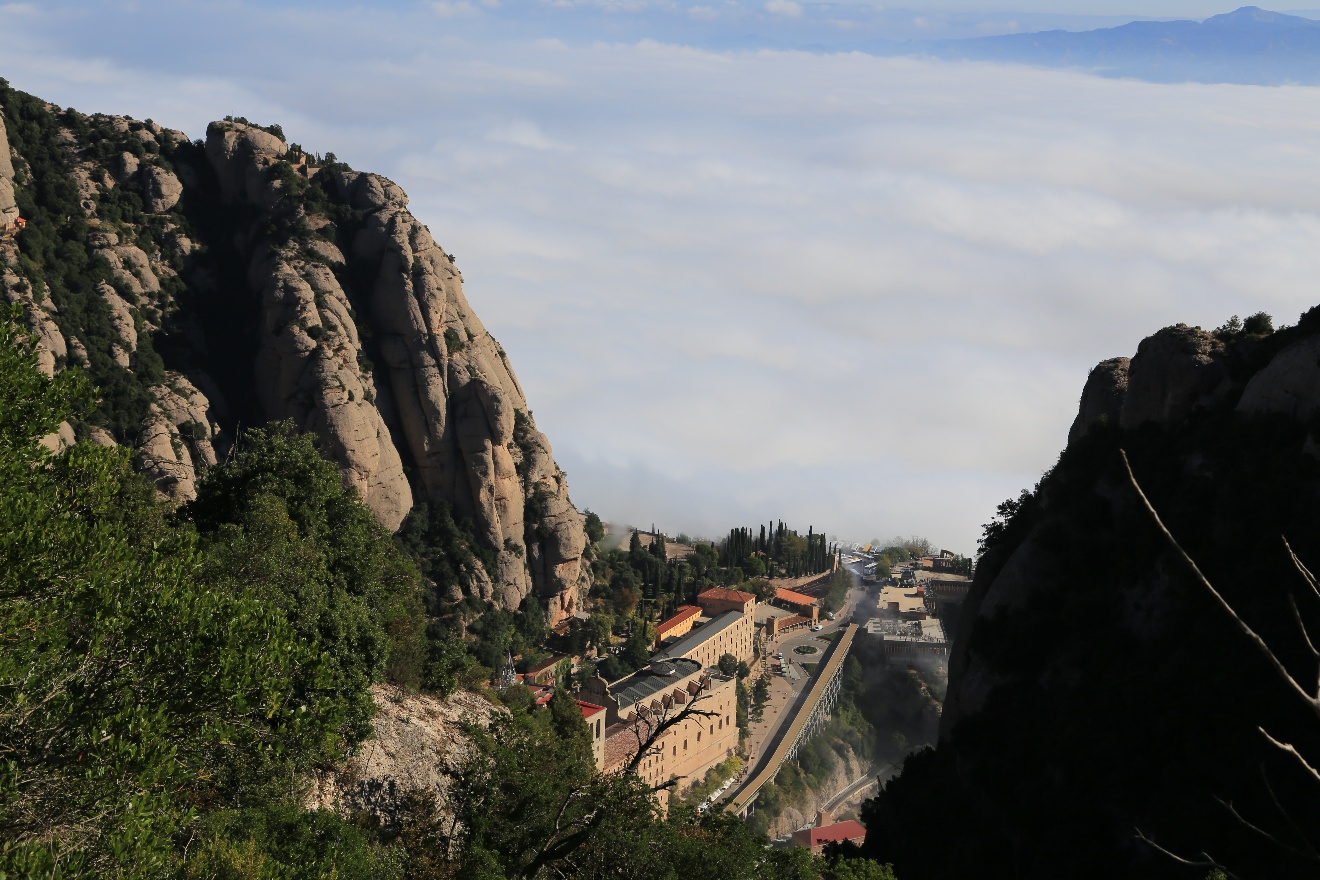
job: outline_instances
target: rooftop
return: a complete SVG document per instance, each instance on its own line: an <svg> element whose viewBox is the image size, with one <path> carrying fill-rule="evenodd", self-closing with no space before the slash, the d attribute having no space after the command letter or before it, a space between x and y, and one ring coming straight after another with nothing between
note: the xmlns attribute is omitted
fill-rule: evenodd
<svg viewBox="0 0 1320 880"><path fill-rule="evenodd" d="M580 700L574 700L577 704L582 712L584 719L590 719L598 713L605 711L604 707Z"/></svg>
<svg viewBox="0 0 1320 880"><path fill-rule="evenodd" d="M714 618L709 622L694 630L655 655L654 660L660 659L677 658L689 652L702 643L725 629L737 623L744 616L738 611L728 611Z"/></svg>
<svg viewBox="0 0 1320 880"><path fill-rule="evenodd" d="M665 659L663 663L655 662L661 659L661 654L652 659L651 665L628 676L609 686L610 695L619 701L620 711L645 700L663 691L677 687L678 683L702 669L702 665L696 661L683 658ZM672 674L660 674L656 668L672 668Z"/></svg>
<svg viewBox="0 0 1320 880"><path fill-rule="evenodd" d="M780 600L796 604L816 604L817 600L813 597L791 590L780 588L775 590L775 597Z"/></svg>
<svg viewBox="0 0 1320 880"><path fill-rule="evenodd" d="M666 632L681 625L691 619L701 614L701 610L699 606L685 605L679 607L676 613L659 624L657 630L659 637L663 638Z"/></svg>
<svg viewBox="0 0 1320 880"><path fill-rule="evenodd" d="M704 599L711 601L728 601L745 602L755 600L755 594L727 588L717 587L705 590L697 596L698 602Z"/></svg>
<svg viewBox="0 0 1320 880"><path fill-rule="evenodd" d="M841 842L865 837L867 829L858 822L853 820L849 820L829 825L810 829L810 846L815 847L831 842Z"/></svg>
<svg viewBox="0 0 1320 880"><path fill-rule="evenodd" d="M920 588L915 589L910 587L885 587L880 591L879 605L882 610L887 610L891 603L898 603L898 612L916 612L925 610L924 599Z"/></svg>
<svg viewBox="0 0 1320 880"><path fill-rule="evenodd" d="M605 729L603 766L607 770L614 768L632 758L639 746L638 738L631 724L624 722L619 722Z"/></svg>

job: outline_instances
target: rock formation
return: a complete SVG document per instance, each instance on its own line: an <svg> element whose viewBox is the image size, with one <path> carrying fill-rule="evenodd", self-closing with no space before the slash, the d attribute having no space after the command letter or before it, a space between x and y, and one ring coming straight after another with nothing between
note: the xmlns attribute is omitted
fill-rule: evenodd
<svg viewBox="0 0 1320 880"><path fill-rule="evenodd" d="M31 179L24 151L63 168L66 205L38 204L32 235L82 236L94 282L82 288L44 292L40 278L24 278L11 240L0 245L5 296L24 305L48 373L71 361L87 366L97 384L117 389L88 424L76 426L80 437L132 446L136 464L168 496L183 501L195 495L199 468L217 461L240 426L287 419L316 436L381 524L396 530L417 502L447 506L494 560L467 572L467 583L438 585L453 599L472 594L511 610L535 593L554 623L576 610L588 573L583 570L584 525L505 354L469 306L454 262L410 212L403 189L380 175L357 172L289 146L280 133L236 121L213 122L202 145L177 132L123 117L83 116L44 105L49 115L39 135L9 149L0 149L0 213L16 210L12 182Z"/></svg>
<svg viewBox="0 0 1320 880"><path fill-rule="evenodd" d="M1311 822L1310 802L1297 796L1314 782L1260 735L1262 728L1308 755L1320 754L1320 728L1192 575L1152 521L1128 480L1120 449L1172 532L1229 601L1272 646L1299 665L1310 655L1295 623L1320 632L1320 610L1280 539L1282 535L1312 570L1320 559L1320 460L1314 419L1320 412L1320 312L1317 307L1293 327L1271 333L1227 325L1212 333L1181 324L1143 340L1134 358L1105 360L1088 376L1067 448L1036 488L1003 507L1008 515L989 526L972 588L963 606L949 661L950 678L936 750L911 757L904 770L867 808L869 854L893 863L899 877L1194 876L1141 838L1190 857L1205 852L1240 876L1301 877L1313 871L1247 828L1223 804L1282 839L1289 827L1275 797L1303 824ZM930 834L912 833L903 816L940 815Z"/></svg>
<svg viewBox="0 0 1320 880"><path fill-rule="evenodd" d="M1107 424L1119 424L1128 386L1128 371L1131 360L1123 356L1100 362L1089 374L1083 390L1078 414L1069 432L1069 442L1073 442L1085 434L1090 427L1098 423Z"/></svg>

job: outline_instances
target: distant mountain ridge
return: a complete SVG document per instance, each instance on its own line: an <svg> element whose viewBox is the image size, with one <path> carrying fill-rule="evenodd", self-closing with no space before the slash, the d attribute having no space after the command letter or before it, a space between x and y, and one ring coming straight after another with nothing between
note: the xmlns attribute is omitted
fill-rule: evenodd
<svg viewBox="0 0 1320 880"><path fill-rule="evenodd" d="M1052 67L1082 68L1104 76L1127 77L1157 82L1237 83L1259 85L1320 85L1320 21L1249 6L1201 21L1136 21L1117 27L1080 32L1058 30L929 42L909 49L947 59L994 61Z"/></svg>

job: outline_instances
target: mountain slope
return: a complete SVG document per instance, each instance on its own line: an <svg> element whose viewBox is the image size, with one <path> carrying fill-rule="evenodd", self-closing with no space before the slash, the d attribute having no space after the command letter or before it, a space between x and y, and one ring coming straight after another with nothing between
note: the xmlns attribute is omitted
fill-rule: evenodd
<svg viewBox="0 0 1320 880"><path fill-rule="evenodd" d="M1257 7L1246 7L1202 21L1133 22L1119 27L1080 32L1052 31L928 43L924 50L943 58L1010 62L1055 67L1078 67L1113 76L1132 77L1160 82L1196 81L1272 85L1288 83L1320 84L1320 21L1263 10Z"/></svg>
<svg viewBox="0 0 1320 880"><path fill-rule="evenodd" d="M470 595L512 609L535 593L556 621L577 607L582 579L583 519L569 502L567 481L535 423L506 355L469 306L456 265L407 209L407 197L397 184L288 145L278 127L263 129L239 120L212 123L203 143L149 122L62 110L5 86L0 91L9 149L0 150L0 213L17 207L28 227L0 242L0 268L6 298L20 304L43 345L43 369L85 366L102 395L99 411L89 423L69 426L61 433L132 447L138 467L177 501L193 497L198 471L226 452L240 426L285 419L314 434L381 523L396 530L417 503L446 507L467 530L476 553L460 561L458 582L444 585L453 601Z"/></svg>

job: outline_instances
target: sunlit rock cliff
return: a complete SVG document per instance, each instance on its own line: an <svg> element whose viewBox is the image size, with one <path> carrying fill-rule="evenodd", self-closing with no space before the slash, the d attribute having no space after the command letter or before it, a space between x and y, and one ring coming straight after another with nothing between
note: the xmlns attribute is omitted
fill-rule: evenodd
<svg viewBox="0 0 1320 880"><path fill-rule="evenodd" d="M396 530L415 505L446 506L486 552L484 561L463 566L458 583L442 585L452 600L470 595L512 610L534 593L555 622L578 607L585 529L546 439L538 430L508 358L469 305L454 260L408 210L408 198L397 184L287 143L278 127L261 128L235 120L213 123L200 141L148 121L81 113L47 105L4 86L0 150L0 277L7 300L20 305L41 349L41 367L49 373L73 364L87 369L101 398L96 414L61 434L131 447L136 464L164 494L181 501L193 497L200 471L226 453L241 427L286 419L314 435L381 524Z"/></svg>

